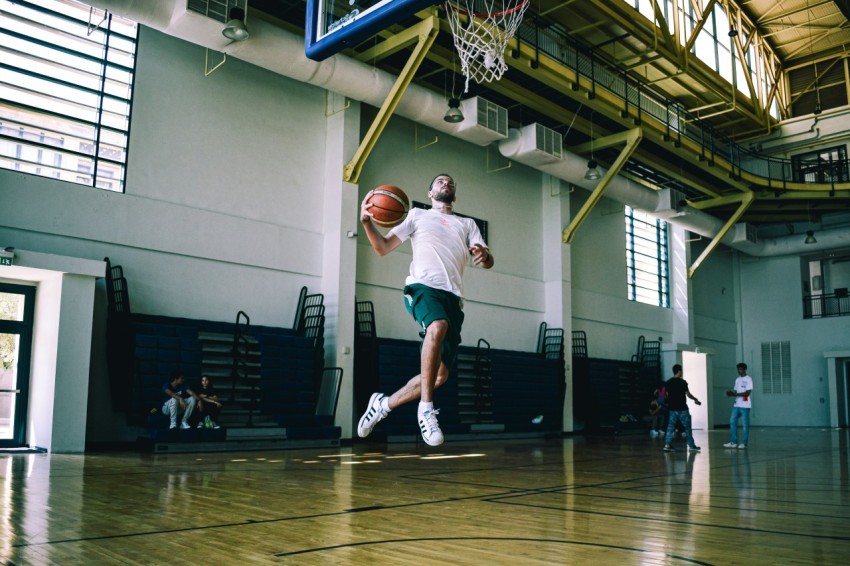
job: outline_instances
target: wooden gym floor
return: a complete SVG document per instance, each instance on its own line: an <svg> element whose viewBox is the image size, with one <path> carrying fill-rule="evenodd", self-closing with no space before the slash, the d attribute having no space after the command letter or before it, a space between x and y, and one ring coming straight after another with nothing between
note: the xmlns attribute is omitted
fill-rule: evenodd
<svg viewBox="0 0 850 566"><path fill-rule="evenodd" d="M850 555L850 463L847 430L775 428L755 428L748 450L723 449L729 431L696 431L702 453L682 451L662 453L662 442L643 435L473 442L448 440L439 450L410 444L362 445L342 449L196 454L97 453L84 455L0 454L0 562L13 565L80 564L417 564L615 564L619 566L638 564L846 564Z"/></svg>

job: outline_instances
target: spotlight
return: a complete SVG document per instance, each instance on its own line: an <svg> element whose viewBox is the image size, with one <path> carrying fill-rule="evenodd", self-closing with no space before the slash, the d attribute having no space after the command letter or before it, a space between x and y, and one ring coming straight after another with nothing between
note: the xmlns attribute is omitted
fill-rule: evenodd
<svg viewBox="0 0 850 566"><path fill-rule="evenodd" d="M458 123L463 121L464 117L460 108L460 100L456 98L451 98L448 102L449 107L447 111L444 116L444 121L451 123Z"/></svg>
<svg viewBox="0 0 850 566"><path fill-rule="evenodd" d="M239 7L235 6L230 9L229 18L222 32L225 37L234 41L243 41L249 38L250 36L244 22L245 14L244 10Z"/></svg>
<svg viewBox="0 0 850 566"><path fill-rule="evenodd" d="M587 164L588 169L587 170L584 177L587 180L599 180L601 177L600 171L598 169L598 164L595 159L590 159Z"/></svg>

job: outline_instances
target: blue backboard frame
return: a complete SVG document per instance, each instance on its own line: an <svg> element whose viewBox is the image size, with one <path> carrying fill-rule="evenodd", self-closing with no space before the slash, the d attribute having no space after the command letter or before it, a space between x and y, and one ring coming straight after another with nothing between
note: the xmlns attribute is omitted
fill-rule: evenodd
<svg viewBox="0 0 850 566"><path fill-rule="evenodd" d="M342 19L348 18L348 22L341 25L330 31L323 28L324 15L323 6L328 3L333 3L334 0L308 0L305 33L305 55L311 59L321 61L349 47L359 43L405 17L429 6L439 3L439 0L380 0L362 11L352 15L357 7L357 2L353 2L352 11Z"/></svg>

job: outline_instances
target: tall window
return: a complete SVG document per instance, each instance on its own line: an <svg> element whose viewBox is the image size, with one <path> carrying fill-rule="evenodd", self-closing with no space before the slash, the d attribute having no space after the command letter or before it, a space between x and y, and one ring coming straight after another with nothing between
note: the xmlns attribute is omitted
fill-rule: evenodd
<svg viewBox="0 0 850 566"><path fill-rule="evenodd" d="M137 32L137 24L72 0L0 0L0 168L9 169L115 191L123 192L125 175Z"/></svg>
<svg viewBox="0 0 850 566"><path fill-rule="evenodd" d="M630 300L668 308L670 303L669 294L668 238L666 222L651 217L647 213L625 206L627 278L627 292Z"/></svg>

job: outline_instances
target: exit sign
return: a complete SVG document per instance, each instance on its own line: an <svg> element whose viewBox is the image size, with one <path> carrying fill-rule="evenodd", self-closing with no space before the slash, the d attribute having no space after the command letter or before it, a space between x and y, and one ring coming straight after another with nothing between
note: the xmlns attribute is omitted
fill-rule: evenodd
<svg viewBox="0 0 850 566"><path fill-rule="evenodd" d="M0 266L11 266L12 264L12 258L10 257L6 257L0 256Z"/></svg>

